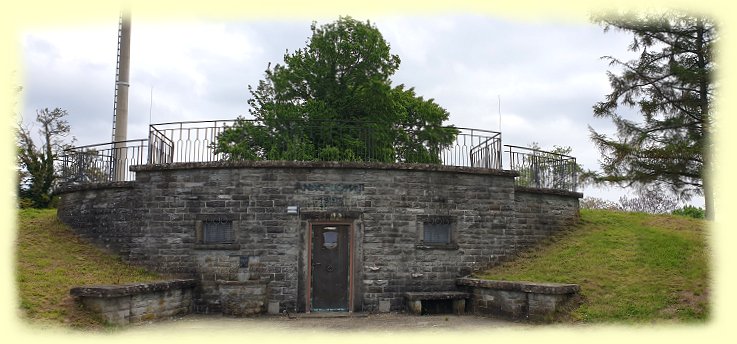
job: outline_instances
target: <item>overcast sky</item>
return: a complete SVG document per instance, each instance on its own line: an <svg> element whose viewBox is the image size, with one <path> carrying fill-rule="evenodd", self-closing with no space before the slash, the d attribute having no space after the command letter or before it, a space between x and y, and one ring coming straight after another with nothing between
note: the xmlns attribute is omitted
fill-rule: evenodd
<svg viewBox="0 0 737 344"><path fill-rule="evenodd" d="M394 85L405 84L425 98L432 98L450 112L449 125L498 131L500 106L503 143L524 146L536 142L546 150L555 145L572 147L574 156L587 169L598 168L599 153L591 143L587 126L609 134L614 130L611 121L592 117L592 106L610 92L606 72L610 68L602 56L609 55L625 58L632 55L626 50L632 36L618 31L603 32L600 26L585 22L540 21L530 22L475 14L446 14L427 16L353 16L374 23L401 59L400 68L392 79ZM304 47L310 35L310 20L252 21L138 21L133 13L128 139L147 138L149 123L196 120L231 119L239 115L248 116L248 85L257 85L268 63L280 63L285 52ZM32 123L37 109L59 107L68 111L72 134L80 145L109 142L112 134L113 102L117 40L117 12L95 26L68 26L27 31L21 36L23 104L21 114L26 123ZM616 188L606 190L586 188L584 194L616 201L623 192ZM320 18L318 25L336 19ZM703 207L701 197L692 202Z"/></svg>

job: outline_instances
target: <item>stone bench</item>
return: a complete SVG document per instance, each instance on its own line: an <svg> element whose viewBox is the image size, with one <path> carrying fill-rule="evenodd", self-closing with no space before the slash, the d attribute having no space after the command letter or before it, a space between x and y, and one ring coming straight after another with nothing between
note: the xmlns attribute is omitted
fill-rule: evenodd
<svg viewBox="0 0 737 344"><path fill-rule="evenodd" d="M173 317L190 313L192 301L192 295L196 282L191 279L181 279L155 282L117 285L100 285L75 287L70 290L70 294L87 309L98 314L109 324L123 325Z"/></svg>
<svg viewBox="0 0 737 344"><path fill-rule="evenodd" d="M461 278L456 281L458 286L466 289L473 294L470 307L476 314L490 314L512 319L546 320L552 317L580 291L580 286L575 284L546 283L522 281L509 281L487 280L468 278Z"/></svg>
<svg viewBox="0 0 737 344"><path fill-rule="evenodd" d="M410 313L417 315L421 315L422 311L422 300L452 300L453 304L453 312L456 314L463 314L465 311L465 301L470 297L469 293L454 291L443 291L439 292L405 292L403 295L407 302Z"/></svg>

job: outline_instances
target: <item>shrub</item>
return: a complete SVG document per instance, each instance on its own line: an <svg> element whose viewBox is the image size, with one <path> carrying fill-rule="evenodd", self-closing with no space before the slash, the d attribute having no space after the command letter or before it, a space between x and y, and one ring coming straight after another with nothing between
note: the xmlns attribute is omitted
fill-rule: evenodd
<svg viewBox="0 0 737 344"><path fill-rule="evenodd" d="M695 207L690 205L687 205L683 207L675 210L671 213L674 215L684 216L694 218L700 219L704 219L705 217L705 210L699 207Z"/></svg>
<svg viewBox="0 0 737 344"><path fill-rule="evenodd" d="M614 202L607 200L595 197L584 197L580 202L580 209L593 209L612 210L616 211L617 210L621 210L619 205Z"/></svg>
<svg viewBox="0 0 737 344"><path fill-rule="evenodd" d="M33 202L30 198L24 197L19 197L18 200L18 207L23 209L28 208L32 208L33 206Z"/></svg>
<svg viewBox="0 0 737 344"><path fill-rule="evenodd" d="M644 185L638 187L635 192L637 196L628 199L627 195L620 197L619 202L620 209L630 212L642 212L654 214L667 214L676 209L679 201L678 197L674 195L661 185L654 184Z"/></svg>

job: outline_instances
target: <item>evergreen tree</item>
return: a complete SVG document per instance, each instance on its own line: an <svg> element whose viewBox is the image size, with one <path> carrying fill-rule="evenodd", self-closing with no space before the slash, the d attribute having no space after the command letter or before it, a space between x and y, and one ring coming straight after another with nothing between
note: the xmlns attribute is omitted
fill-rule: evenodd
<svg viewBox="0 0 737 344"><path fill-rule="evenodd" d="M612 119L617 128L617 138L611 138L590 128L592 139L602 153L602 174L596 178L601 182L610 182L626 185L666 184L682 198L687 199L695 194L704 194L708 215L713 209L712 192L706 177L710 168L710 132L713 127L712 104L714 93L713 73L715 66L713 59L714 45L718 37L713 22L708 19L675 12L657 15L636 16L626 15L596 17L595 21L603 25L605 31L613 28L633 33L634 38L628 49L639 54L639 58L629 61L622 61L610 56L605 57L611 65L621 70L617 73L608 72L612 93L594 106L594 116ZM642 121L628 120L617 112L623 107L637 109L642 116Z"/></svg>

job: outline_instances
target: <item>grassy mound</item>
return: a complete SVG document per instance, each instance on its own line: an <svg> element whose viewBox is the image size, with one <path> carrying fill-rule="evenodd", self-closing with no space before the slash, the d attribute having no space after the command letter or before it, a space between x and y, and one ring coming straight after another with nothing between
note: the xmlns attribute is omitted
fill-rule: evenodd
<svg viewBox="0 0 737 344"><path fill-rule="evenodd" d="M480 276L489 279L576 283L582 286L583 304L571 313L572 320L584 322L703 322L709 315L709 272L706 222L679 216L588 210L581 210L581 224L540 249L521 255L518 259L491 269ZM118 258L78 239L71 230L56 219L55 210L24 209L18 212L17 263L16 278L23 316L31 322L85 328L104 328L101 320L74 304L68 290L74 286L94 284L118 284L159 280L164 277L124 263Z"/></svg>
<svg viewBox="0 0 737 344"><path fill-rule="evenodd" d="M636 323L665 322L704 322L709 315L709 253L707 245L706 221L671 215L656 215L596 210L581 210L581 224L540 249L523 254L516 260L503 264L481 274L481 278L500 280L518 280L580 284L583 304L570 315L573 321L592 322L632 322Z"/></svg>
<svg viewBox="0 0 737 344"><path fill-rule="evenodd" d="M71 230L56 219L56 210L23 209L18 211L18 229L16 247L17 270L16 279L22 316L32 322L50 325L62 325L83 328L100 328L104 326L101 320L75 304L69 293L70 287L94 284L119 284L159 280L163 277L123 263L117 256L105 252L77 238Z"/></svg>

